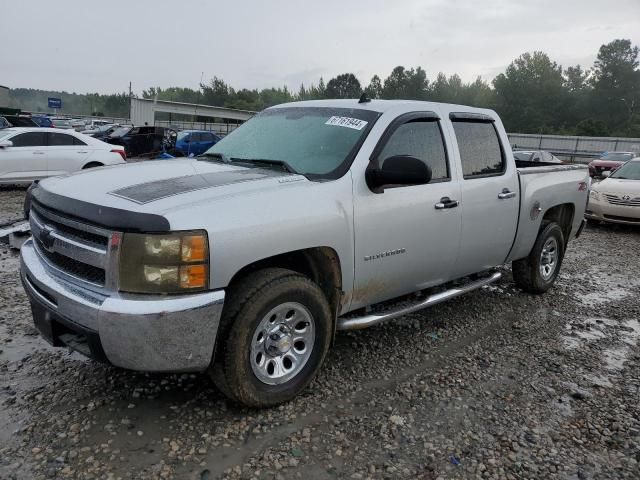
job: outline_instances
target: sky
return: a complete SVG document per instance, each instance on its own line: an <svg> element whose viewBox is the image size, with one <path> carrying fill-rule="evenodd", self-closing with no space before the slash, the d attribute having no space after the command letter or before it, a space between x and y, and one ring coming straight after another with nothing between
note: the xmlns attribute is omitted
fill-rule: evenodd
<svg viewBox="0 0 640 480"><path fill-rule="evenodd" d="M0 0L0 85L51 90L110 93L127 91L130 81L136 94L152 86L177 86L197 88L200 82L218 76L235 88L262 88L285 85L296 92L303 81L306 85L347 72L355 73L364 87L375 73L384 79L396 65L424 68L432 80L438 72L457 73L467 82L479 76L490 81L518 56L526 51L542 50L564 67L577 64L590 68L601 45L617 38L628 38L636 45L640 45L640 0L249 0L227 1L110 0L106 2L67 0Z"/></svg>

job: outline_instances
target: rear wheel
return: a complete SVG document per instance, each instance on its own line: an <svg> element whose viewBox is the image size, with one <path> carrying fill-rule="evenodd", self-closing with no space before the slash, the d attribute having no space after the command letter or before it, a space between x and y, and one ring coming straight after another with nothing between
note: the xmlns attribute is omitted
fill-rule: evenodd
<svg viewBox="0 0 640 480"><path fill-rule="evenodd" d="M90 162L83 166L83 169L87 169L92 168L104 166L102 163L98 162Z"/></svg>
<svg viewBox="0 0 640 480"><path fill-rule="evenodd" d="M221 322L215 363L211 372L214 381L221 391L234 400L249 407L265 407L280 404L291 399L307 387L318 371L329 348L332 331L332 318L327 300L319 287L308 278L289 270L272 268L252 273L230 291Z"/></svg>
<svg viewBox="0 0 640 480"><path fill-rule="evenodd" d="M528 257L512 262L513 277L516 285L527 292L537 294L543 293L550 289L557 277L562 263L565 247L564 235L559 225L554 222L546 222L541 228L535 243Z"/></svg>

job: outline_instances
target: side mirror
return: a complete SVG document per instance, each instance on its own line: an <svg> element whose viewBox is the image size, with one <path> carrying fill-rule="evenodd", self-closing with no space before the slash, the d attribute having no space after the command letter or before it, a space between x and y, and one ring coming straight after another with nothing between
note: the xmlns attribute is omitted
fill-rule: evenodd
<svg viewBox="0 0 640 480"><path fill-rule="evenodd" d="M4 140L6 141L0 141L0 148L6 148L11 147L13 146L13 142L9 140Z"/></svg>
<svg viewBox="0 0 640 480"><path fill-rule="evenodd" d="M611 175L611 171L603 171L602 173L602 177L606 178L610 176Z"/></svg>
<svg viewBox="0 0 640 480"><path fill-rule="evenodd" d="M369 187L376 193L382 193L385 186L398 185L420 185L429 183L432 178L432 170L427 164L417 158L407 155L395 155L384 160L380 169L376 168L369 168L366 172L366 180Z"/></svg>

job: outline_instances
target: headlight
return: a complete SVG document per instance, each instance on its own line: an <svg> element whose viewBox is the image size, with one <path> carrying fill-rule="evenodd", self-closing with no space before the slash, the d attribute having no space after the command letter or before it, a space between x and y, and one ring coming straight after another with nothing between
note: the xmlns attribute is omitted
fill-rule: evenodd
<svg viewBox="0 0 640 480"><path fill-rule="evenodd" d="M136 293L176 293L203 290L208 289L209 263L208 238L205 231L192 231L190 232L177 232L169 234L141 234L127 233L123 234L120 253L119 280L119 287L121 291Z"/></svg>
<svg viewBox="0 0 640 480"><path fill-rule="evenodd" d="M599 192L596 190L592 189L590 192L590 198L594 200L599 201L601 197L600 196L600 192Z"/></svg>

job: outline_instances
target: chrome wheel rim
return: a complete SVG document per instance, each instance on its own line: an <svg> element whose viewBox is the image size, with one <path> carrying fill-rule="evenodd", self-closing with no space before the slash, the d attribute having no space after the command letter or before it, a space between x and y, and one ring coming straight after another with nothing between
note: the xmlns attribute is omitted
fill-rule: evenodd
<svg viewBox="0 0 640 480"><path fill-rule="evenodd" d="M552 237L545 241L541 254L539 267L541 276L545 280L549 280L553 275L556 269L558 260L558 241Z"/></svg>
<svg viewBox="0 0 640 480"><path fill-rule="evenodd" d="M282 384L290 380L300 373L310 358L315 340L315 325L313 317L306 307L296 302L288 302L279 305L267 313L260 322L254 332L252 338L250 357L251 368L256 377L262 382L269 385L277 385Z"/></svg>

